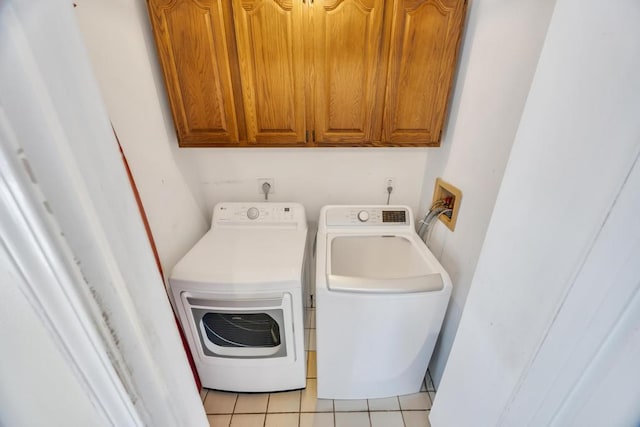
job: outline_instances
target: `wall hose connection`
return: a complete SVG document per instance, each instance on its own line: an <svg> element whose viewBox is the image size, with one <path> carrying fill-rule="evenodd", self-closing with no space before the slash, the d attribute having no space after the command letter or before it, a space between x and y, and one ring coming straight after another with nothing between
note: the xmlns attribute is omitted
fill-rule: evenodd
<svg viewBox="0 0 640 427"><path fill-rule="evenodd" d="M434 224L441 215L445 214L452 214L452 209L448 205L447 200L438 200L433 203L423 219L420 222L420 226L417 231L417 233L423 242L427 243L429 239L431 233L433 229Z"/></svg>

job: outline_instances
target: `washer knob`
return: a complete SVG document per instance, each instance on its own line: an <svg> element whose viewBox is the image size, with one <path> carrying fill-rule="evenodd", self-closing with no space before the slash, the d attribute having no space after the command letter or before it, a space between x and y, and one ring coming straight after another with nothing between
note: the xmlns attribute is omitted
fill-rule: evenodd
<svg viewBox="0 0 640 427"><path fill-rule="evenodd" d="M369 215L368 211L364 210L361 210L358 214L357 216L360 222L364 222L368 221L369 217Z"/></svg>
<svg viewBox="0 0 640 427"><path fill-rule="evenodd" d="M254 220L258 218L259 216L259 211L256 207L252 207L247 210L247 216L250 220Z"/></svg>

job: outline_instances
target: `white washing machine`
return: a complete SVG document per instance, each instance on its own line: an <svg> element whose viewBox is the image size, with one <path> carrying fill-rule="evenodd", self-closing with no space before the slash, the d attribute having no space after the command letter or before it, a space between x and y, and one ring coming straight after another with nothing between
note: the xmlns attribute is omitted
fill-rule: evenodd
<svg viewBox="0 0 640 427"><path fill-rule="evenodd" d="M190 346L203 387L236 392L266 392L304 388L306 373L303 330L303 283L307 229L304 207L294 203L219 203L214 209L211 229L205 235L178 263L172 271L169 281L179 318Z"/></svg>
<svg viewBox="0 0 640 427"><path fill-rule="evenodd" d="M412 213L407 206L324 206L321 211L318 226L316 263L317 394L319 398L338 399L380 398L419 392L439 333L452 289L450 277L415 232Z"/></svg>

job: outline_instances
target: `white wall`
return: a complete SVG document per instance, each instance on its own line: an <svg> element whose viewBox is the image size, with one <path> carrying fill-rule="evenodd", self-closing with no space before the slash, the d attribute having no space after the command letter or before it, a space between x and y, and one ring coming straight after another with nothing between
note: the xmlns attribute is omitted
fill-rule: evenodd
<svg viewBox="0 0 640 427"><path fill-rule="evenodd" d="M461 189L463 195L456 230L452 233L441 224L434 230L429 246L450 274L454 285L452 296L439 341L431 365L431 372L437 386L441 378L465 303L504 170L526 100L555 0L529 0L516 2L492 1L472 1L470 6L461 59L449 123L440 149L430 153L426 163L421 204L423 213L431 203L435 178L439 176Z"/></svg>
<svg viewBox="0 0 640 427"><path fill-rule="evenodd" d="M132 0L94 2L79 0L76 14L111 118L129 162L142 199L166 274L207 228L212 206L219 201L262 200L262 195L258 193L257 178L273 178L275 183L272 201L298 201L305 206L309 220L317 221L321 205L332 203L363 203L378 204L386 202L385 177L396 178L396 189L391 199L392 203L407 204L414 210L418 208L428 149L348 149L195 149L178 149L150 27L145 2Z"/></svg>
<svg viewBox="0 0 640 427"><path fill-rule="evenodd" d="M169 135L173 132L170 117L163 108L165 101L158 76L154 75L151 64L154 58L149 56L153 47L146 17L146 3L142 1L126 0L122 1L80 1L74 10L108 111L109 117L119 138L139 191L157 245L162 266L167 270L180 258L207 229L207 221L204 214L203 201L196 182L195 170L191 165L192 159L177 149Z"/></svg>
<svg viewBox="0 0 640 427"><path fill-rule="evenodd" d="M543 351L557 351L572 342L574 336L590 336L601 324L569 328L556 346L545 347L546 340L553 337L557 319L562 318L567 298L591 282L579 278L595 265L601 267L585 276L589 279L598 273L607 278L601 285L610 287L614 296L620 284L639 286L637 260L625 280L612 280L607 269L589 255L601 240L610 238L607 222L622 192L637 194L637 184L627 183L630 171L640 151L640 128L638 122L640 83L640 33L637 24L640 14L637 2L628 0L611 4L598 1L558 0L508 164L459 328L431 414L433 426L468 425L527 425L532 405L541 400L563 373L574 368L573 363L550 362L532 371ZM632 254L627 248L639 245L637 215L625 217L630 220L628 233L618 233L620 245L609 245L611 254L623 260ZM602 406L605 400L598 400L598 407L582 413L582 417L597 426L595 418L589 419L594 410L607 415L609 425L638 425L628 411L621 413ZM617 371L619 394L625 395L638 385L621 382ZM534 372L545 375L547 388L535 388ZM536 389L529 402L519 399L519 394ZM571 320L580 321L589 312L577 310ZM583 302L606 305L609 301L585 298ZM560 426L576 420L571 417L555 420ZM637 195L627 211L639 209ZM565 394L549 402L556 405L565 398ZM533 421L530 425L550 425ZM637 317L631 325L637 328Z"/></svg>
<svg viewBox="0 0 640 427"><path fill-rule="evenodd" d="M422 184L421 178L428 150L415 148L363 149L354 148L334 149L313 149L201 149L195 161L200 175L208 212L215 202L226 200L234 201L263 199L262 194L258 194L259 187L256 177L273 177L275 193L269 198L275 201L293 200L304 204L310 221L317 221L320 208L327 204L385 204L387 197L385 177L395 177L395 189L390 199L391 203L406 204L415 210L418 208L419 196Z"/></svg>

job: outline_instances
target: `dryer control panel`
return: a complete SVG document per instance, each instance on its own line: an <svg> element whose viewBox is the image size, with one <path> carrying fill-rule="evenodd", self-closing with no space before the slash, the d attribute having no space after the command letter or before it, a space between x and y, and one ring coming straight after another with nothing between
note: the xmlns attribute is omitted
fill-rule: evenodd
<svg viewBox="0 0 640 427"><path fill-rule="evenodd" d="M306 229L306 218L304 209L300 204L294 203L261 202L251 203L226 202L215 205L212 222L212 227L219 226L252 226L256 225L268 227L269 226L302 226Z"/></svg>
<svg viewBox="0 0 640 427"><path fill-rule="evenodd" d="M405 207L381 206L334 206L326 211L326 226L392 226L396 225L405 226L410 225L411 221L411 216L409 210Z"/></svg>

